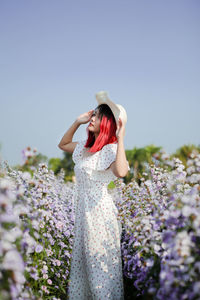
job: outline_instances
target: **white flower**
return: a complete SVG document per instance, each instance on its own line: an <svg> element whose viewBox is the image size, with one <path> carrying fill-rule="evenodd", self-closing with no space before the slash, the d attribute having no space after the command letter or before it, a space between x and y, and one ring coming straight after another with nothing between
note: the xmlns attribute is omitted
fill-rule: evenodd
<svg viewBox="0 0 200 300"><path fill-rule="evenodd" d="M151 180L147 180L143 183L147 186L151 186L152 184Z"/></svg>
<svg viewBox="0 0 200 300"><path fill-rule="evenodd" d="M31 253L35 251L35 249L36 241L31 237L27 231L26 231L23 236L23 242L26 242L28 245L27 253Z"/></svg>
<svg viewBox="0 0 200 300"><path fill-rule="evenodd" d="M200 215L196 216L196 217L193 221L193 225L195 229L198 229L200 226Z"/></svg>
<svg viewBox="0 0 200 300"><path fill-rule="evenodd" d="M154 261L152 259L148 259L146 262L146 264L148 267L152 267L154 265Z"/></svg>
<svg viewBox="0 0 200 300"><path fill-rule="evenodd" d="M154 249L156 252L160 250L161 248L159 245L155 244L154 247Z"/></svg>
<svg viewBox="0 0 200 300"><path fill-rule="evenodd" d="M187 195L183 195L181 199L182 202L186 204L189 203L190 203L190 197Z"/></svg>
<svg viewBox="0 0 200 300"><path fill-rule="evenodd" d="M15 281L19 284L24 284L26 280L22 272L14 271L14 277Z"/></svg>
<svg viewBox="0 0 200 300"><path fill-rule="evenodd" d="M58 221L56 225L57 230L58 229L62 229L64 225L64 223L60 221Z"/></svg>
<svg viewBox="0 0 200 300"><path fill-rule="evenodd" d="M183 216L188 217L193 213L193 209L189 206L188 205L184 205L182 209L182 212Z"/></svg>
<svg viewBox="0 0 200 300"><path fill-rule="evenodd" d="M23 172L22 177L24 180L28 180L31 179L31 174L28 172Z"/></svg>
<svg viewBox="0 0 200 300"><path fill-rule="evenodd" d="M5 240L12 243L13 242L15 242L18 237L22 236L22 231L17 227L12 228L11 230L4 233L3 238Z"/></svg>
<svg viewBox="0 0 200 300"><path fill-rule="evenodd" d="M49 280L48 278L47 283L51 285L52 284L52 280L50 278Z"/></svg>
<svg viewBox="0 0 200 300"><path fill-rule="evenodd" d="M3 252L8 251L13 249L13 245L11 244L12 243L6 240L2 240L1 243L1 245Z"/></svg>
<svg viewBox="0 0 200 300"><path fill-rule="evenodd" d="M0 180L0 189L7 189L11 190L14 186L12 181L9 179L4 178Z"/></svg>
<svg viewBox="0 0 200 300"><path fill-rule="evenodd" d="M191 240L189 235L188 235L187 231L181 231L183 232L179 232L176 237L176 243L175 248L179 254L179 255L183 257L185 256L189 256L190 254L190 247L194 245L193 244Z"/></svg>
<svg viewBox="0 0 200 300"><path fill-rule="evenodd" d="M34 229L39 230L39 222L37 220L33 220L32 223L33 228L36 228Z"/></svg>
<svg viewBox="0 0 200 300"><path fill-rule="evenodd" d="M4 259L2 265L3 269L16 271L21 272L25 271L24 270L24 263L22 258L18 251L14 249L10 250L5 254Z"/></svg>
<svg viewBox="0 0 200 300"><path fill-rule="evenodd" d="M30 150L25 150L24 154L25 154L26 157L32 157L33 155L32 151Z"/></svg>
<svg viewBox="0 0 200 300"><path fill-rule="evenodd" d="M60 267L61 263L58 259L56 262L58 267L59 265Z"/></svg>

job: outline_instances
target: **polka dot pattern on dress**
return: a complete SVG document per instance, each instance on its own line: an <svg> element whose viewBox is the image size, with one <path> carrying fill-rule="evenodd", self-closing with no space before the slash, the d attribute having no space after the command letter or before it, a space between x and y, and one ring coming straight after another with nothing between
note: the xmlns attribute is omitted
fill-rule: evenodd
<svg viewBox="0 0 200 300"><path fill-rule="evenodd" d="M69 300L102 300L106 299L117 300L124 300L123 280L120 239L121 231L121 224L119 224L117 217L117 210L112 197L107 190L107 186L111 180L117 179L109 167L116 158L117 144L110 144L106 145L99 151L95 153L88 153L84 145L86 140L78 142L72 155L75 165L74 169L76 178L74 202L75 221L74 232L74 242L72 251L69 284Z"/></svg>

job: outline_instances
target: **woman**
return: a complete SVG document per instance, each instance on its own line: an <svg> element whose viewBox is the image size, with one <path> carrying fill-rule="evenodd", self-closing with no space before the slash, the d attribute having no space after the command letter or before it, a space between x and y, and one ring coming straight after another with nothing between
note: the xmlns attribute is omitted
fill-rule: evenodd
<svg viewBox="0 0 200 300"><path fill-rule="evenodd" d="M120 242L121 232L121 225L118 221L117 216L118 211L113 201L112 196L108 193L107 186L109 182L117 178L126 176L129 168L125 153L124 145L125 125L127 118L125 110L122 106L116 104L110 100L105 92L99 92L96 96L99 105L95 110L91 110L79 116L65 134L58 145L61 150L73 153L72 158L75 164L74 168L76 179L74 203L75 219L74 233L75 235L72 253L69 286L69 299L84 300L88 300L93 299L97 300L111 299L113 300L124 299L123 280L121 254ZM88 137L86 141L72 142L73 135L80 125L90 122L87 128Z"/></svg>

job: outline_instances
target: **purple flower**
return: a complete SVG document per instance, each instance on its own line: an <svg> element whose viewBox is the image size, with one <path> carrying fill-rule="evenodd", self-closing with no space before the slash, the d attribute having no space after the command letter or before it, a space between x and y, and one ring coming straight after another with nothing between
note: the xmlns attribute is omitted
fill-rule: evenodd
<svg viewBox="0 0 200 300"><path fill-rule="evenodd" d="M39 244L35 247L35 252L38 253L39 253L43 250L43 246Z"/></svg>
<svg viewBox="0 0 200 300"><path fill-rule="evenodd" d="M172 238L174 237L174 233L170 231L167 231L163 233L163 241L164 243L168 243L171 242Z"/></svg>

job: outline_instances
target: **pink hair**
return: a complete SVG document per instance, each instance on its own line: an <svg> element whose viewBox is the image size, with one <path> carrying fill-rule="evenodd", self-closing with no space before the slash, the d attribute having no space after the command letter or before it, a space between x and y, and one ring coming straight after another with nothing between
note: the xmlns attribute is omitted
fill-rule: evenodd
<svg viewBox="0 0 200 300"><path fill-rule="evenodd" d="M117 125L116 127L116 122L114 118L114 116L110 116L110 119L108 116L104 115L103 114L102 119L100 125L100 132L95 141L95 138L94 133L89 131L87 126L87 128L88 138L84 147L92 147L87 151L94 153L100 150L107 144L114 143L117 141L116 133Z"/></svg>

